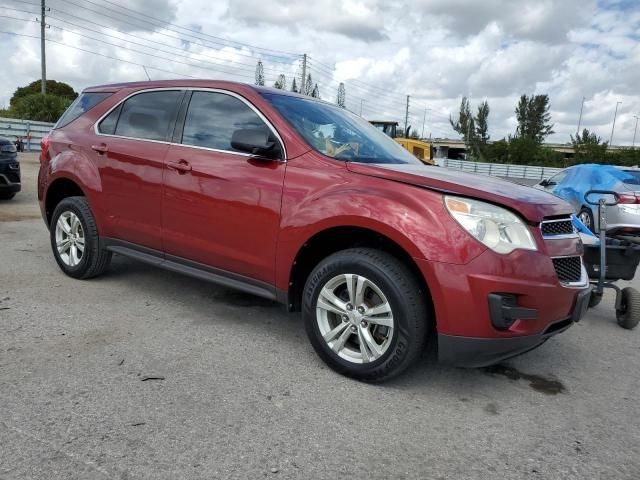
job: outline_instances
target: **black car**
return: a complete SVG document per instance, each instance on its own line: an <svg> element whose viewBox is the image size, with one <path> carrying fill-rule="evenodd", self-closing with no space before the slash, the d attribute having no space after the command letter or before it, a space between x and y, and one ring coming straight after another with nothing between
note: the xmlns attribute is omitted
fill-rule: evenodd
<svg viewBox="0 0 640 480"><path fill-rule="evenodd" d="M21 191L21 182L20 167L17 156L17 150L15 144L10 140L0 136L0 200L8 200L13 198L17 192Z"/></svg>

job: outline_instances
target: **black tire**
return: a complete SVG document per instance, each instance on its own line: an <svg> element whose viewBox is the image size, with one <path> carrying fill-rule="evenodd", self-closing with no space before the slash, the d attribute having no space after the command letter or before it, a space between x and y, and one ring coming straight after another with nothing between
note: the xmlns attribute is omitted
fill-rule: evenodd
<svg viewBox="0 0 640 480"><path fill-rule="evenodd" d="M0 192L0 200L10 200L14 198L16 194L15 192Z"/></svg>
<svg viewBox="0 0 640 480"><path fill-rule="evenodd" d="M590 230L595 233L595 229L593 213L592 213L591 209L583 206L577 216L584 225Z"/></svg>
<svg viewBox="0 0 640 480"><path fill-rule="evenodd" d="M103 273L108 267L112 256L110 252L100 247L98 232L94 216L85 197L76 196L63 199L55 208L50 225L50 237L52 250L57 263L64 273L73 278L84 279L95 277ZM85 245L83 254L78 264L74 266L67 265L62 259L57 249L55 231L59 217L66 212L72 212L79 218L85 237Z"/></svg>
<svg viewBox="0 0 640 480"><path fill-rule="evenodd" d="M408 267L394 257L382 251L366 248L355 248L338 252L329 256L319 263L307 279L303 294L302 305L302 314L308 336L313 347L318 354L332 369L346 376L369 382L380 382L398 375L412 364L423 350L426 342L431 320L428 305L428 295ZM371 280L382 292L387 299L393 316L394 326L387 348L380 357L368 363L356 363L346 360L333 351L323 337L316 316L316 307L320 293L329 281L341 274L355 274Z"/></svg>
<svg viewBox="0 0 640 480"><path fill-rule="evenodd" d="M640 320L640 292L632 287L627 287L622 290L621 306L620 310L616 310L616 316L618 324L623 328L630 330L635 328L638 324Z"/></svg>
<svg viewBox="0 0 640 480"><path fill-rule="evenodd" d="M594 291L592 291L591 294L589 301L588 308L593 308L600 304L602 300L603 294L598 294Z"/></svg>

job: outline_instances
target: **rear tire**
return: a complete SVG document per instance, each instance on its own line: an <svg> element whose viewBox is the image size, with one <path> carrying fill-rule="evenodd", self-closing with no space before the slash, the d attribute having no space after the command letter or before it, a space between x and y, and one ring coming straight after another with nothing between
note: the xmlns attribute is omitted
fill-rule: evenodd
<svg viewBox="0 0 640 480"><path fill-rule="evenodd" d="M16 194L15 192L3 192L1 193L0 194L0 200L10 200L14 198Z"/></svg>
<svg viewBox="0 0 640 480"><path fill-rule="evenodd" d="M623 328L631 330L637 326L640 320L640 293L635 288L627 287L622 290L621 308L615 312L618 324Z"/></svg>
<svg viewBox="0 0 640 480"><path fill-rule="evenodd" d="M111 252L101 248L96 223L88 202L85 197L69 197L64 199L58 204L53 213L50 228L50 237L53 254L58 264L64 273L71 277L79 279L87 279L100 275L107 269L111 259Z"/></svg>
<svg viewBox="0 0 640 480"><path fill-rule="evenodd" d="M346 376L369 382L380 382L394 377L409 367L423 350L426 341L430 318L426 293L408 267L393 256L378 250L366 248L354 248L335 253L321 261L309 276L304 289L302 303L302 314L308 336L316 352L332 369Z"/></svg>

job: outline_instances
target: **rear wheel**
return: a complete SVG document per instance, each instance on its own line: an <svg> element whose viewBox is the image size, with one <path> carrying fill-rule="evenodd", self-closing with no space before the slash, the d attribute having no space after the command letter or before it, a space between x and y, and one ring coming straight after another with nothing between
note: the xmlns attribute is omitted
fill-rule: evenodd
<svg viewBox="0 0 640 480"><path fill-rule="evenodd" d="M578 219L588 228L593 232L595 232L593 213L589 208L583 207L578 214Z"/></svg>
<svg viewBox="0 0 640 480"><path fill-rule="evenodd" d="M426 341L429 314L426 301L426 294L413 274L405 265L387 253L372 249L361 248L341 251L326 258L316 267L307 280L303 295L303 316L307 333L314 348L319 355L331 368L344 375L371 382L387 380L405 370L418 356L423 349Z"/></svg>
<svg viewBox="0 0 640 480"><path fill-rule="evenodd" d="M50 234L51 244L55 259L62 270L68 275L75 278L85 279L97 276L104 272L111 260L111 253L100 247L97 228L94 216L85 197L70 197L61 201L54 210L50 227Z"/></svg>
<svg viewBox="0 0 640 480"><path fill-rule="evenodd" d="M640 293L635 288L627 287L622 290L621 306L620 309L616 310L617 323L623 328L631 330L637 326L640 320Z"/></svg>
<svg viewBox="0 0 640 480"><path fill-rule="evenodd" d="M588 308L593 308L600 304L602 300L603 294L599 294L592 290L589 301Z"/></svg>
<svg viewBox="0 0 640 480"><path fill-rule="evenodd" d="M0 192L0 200L9 200L15 197L16 193L14 192Z"/></svg>

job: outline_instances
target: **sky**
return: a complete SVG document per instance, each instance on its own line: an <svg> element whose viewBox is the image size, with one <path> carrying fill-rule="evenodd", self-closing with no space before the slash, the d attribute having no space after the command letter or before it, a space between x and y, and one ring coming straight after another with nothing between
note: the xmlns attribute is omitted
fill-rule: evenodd
<svg viewBox="0 0 640 480"><path fill-rule="evenodd" d="M515 132L514 108L521 94L549 94L555 133L546 141L566 144L576 130L584 96L582 125L609 141L616 105L619 101L613 144L631 145L640 108L640 0L305 0L73 0L47 0L47 78L67 82L79 91L90 85L139 80L189 77L223 79L254 83L256 61L262 60L267 84L271 86L280 72L286 76L288 87L295 76L300 83L303 53L308 55L307 67L324 100L335 101L339 82L345 82L347 108L369 119L390 119L404 124L406 98L409 94L409 124L425 136L459 138L447 121L450 115L456 116L462 96L470 97L473 108L486 99L490 105L489 132L493 141ZM0 106L7 106L15 89L40 77L39 4L38 0L0 0L0 46L4 68L0 69Z"/></svg>

